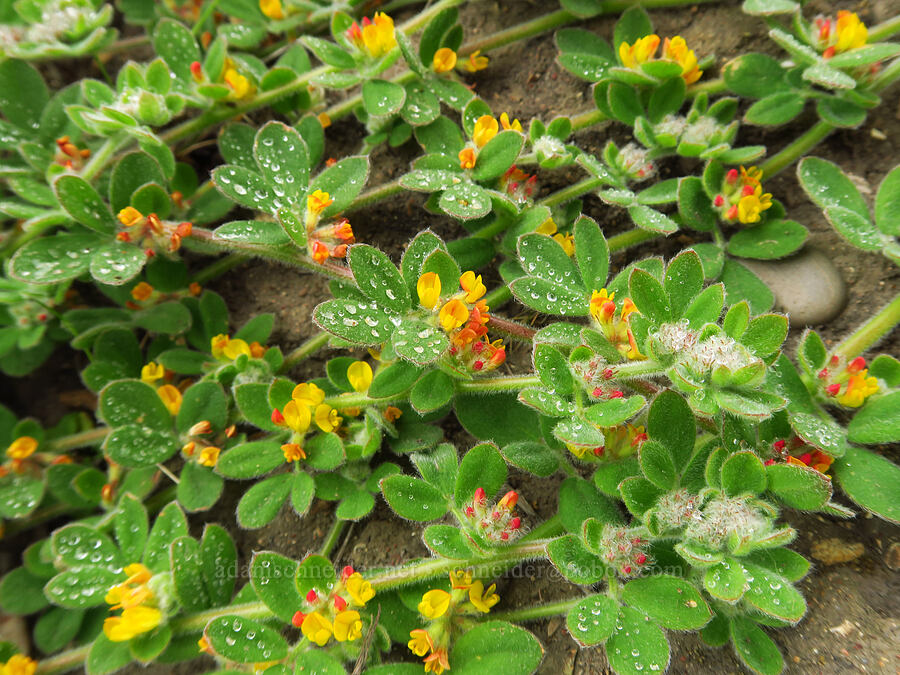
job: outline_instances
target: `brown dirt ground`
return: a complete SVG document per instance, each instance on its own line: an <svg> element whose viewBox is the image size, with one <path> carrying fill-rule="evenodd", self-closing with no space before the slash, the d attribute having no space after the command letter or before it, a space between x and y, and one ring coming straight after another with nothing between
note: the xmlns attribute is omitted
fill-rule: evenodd
<svg viewBox="0 0 900 675"><path fill-rule="evenodd" d="M889 546L900 541L900 529L876 518L860 516L850 522L788 511L784 518L801 533L793 547L809 558L811 544L835 537L848 546L861 542L865 552L853 562L831 566L819 564L801 584L810 606L809 616L795 628L771 631L785 656L787 674L900 673L900 579L887 563ZM561 69L555 62L556 51L550 34L492 53L490 68L470 78L477 92L498 112L506 110L526 125L531 118L580 113L593 107L589 86ZM791 169L766 185L812 233L809 244L827 252L849 285L849 301L844 311L829 324L815 327L830 345L898 293L900 272L881 256L860 253L844 244L800 191ZM235 327L259 312L275 312L276 328L272 341L288 351L316 332L309 318L312 307L328 297L327 285L320 277L258 261L245 264L211 286L227 299ZM701 57L715 52L719 65L745 51L778 52L765 36L764 23L742 15L736 1L723 4L652 12L653 23L661 35L682 34ZM900 90L895 87L860 129L836 132L813 153L834 161L875 189L900 152ZM198 520L232 525L243 557L266 548L299 558L320 546L331 523L331 505L317 501L304 520L286 508L274 523L257 531L238 531L233 516L241 486L231 484L219 505ZM345 530L335 564L393 564L428 553L421 541L421 527L398 520L380 500L373 515ZM418 196L404 196L352 217L358 240L377 245L397 260L406 240L426 226L450 239L463 233L452 221L425 213ZM564 618L554 618L529 625L547 650L539 672L547 675L609 673L601 649L579 649L566 633ZM503 609L572 596L586 591L559 579L546 562L528 567L526 573L499 583ZM554 9L537 0L505 0L464 6L461 19L470 40ZM671 674L743 673L729 649L709 650L696 635L670 633L672 644ZM14 386L19 410L35 410L51 376L65 389L76 388L78 364L67 359ZM536 480L513 470L509 481L534 508L534 523L554 515L557 479ZM370 186L401 176L419 150L413 142L395 150L380 149L373 153ZM748 143L765 143L774 152L808 127L813 117L806 116L785 128L768 132L745 127L740 138ZM363 132L359 123L346 119L329 128L326 155L339 157L354 151ZM630 227L621 213L588 196L584 212L598 220L608 236ZM857 12L869 26L897 13L896 0L867 0L841 5ZM672 255L692 241L686 236L646 244L638 252L614 256L614 266L622 267L637 255ZM581 178L578 169L542 174L542 191L549 192ZM580 132L575 141L587 150L600 151L611 130L595 128ZM464 450L474 442L452 418L446 424L447 437ZM299 380L321 372L322 358L307 361L292 374ZM582 24L609 39L614 19L599 18ZM22 541L6 541L0 563L5 568ZM879 348L886 353L900 354L897 330ZM516 348L509 362L527 368L527 350ZM519 306L504 307L507 316L527 320L532 317ZM212 660L176 669L180 672L197 672L213 666ZM811 2L812 11L834 11L829 2ZM171 668L133 668L134 672L172 673ZM886 454L900 460L897 448L885 448Z"/></svg>

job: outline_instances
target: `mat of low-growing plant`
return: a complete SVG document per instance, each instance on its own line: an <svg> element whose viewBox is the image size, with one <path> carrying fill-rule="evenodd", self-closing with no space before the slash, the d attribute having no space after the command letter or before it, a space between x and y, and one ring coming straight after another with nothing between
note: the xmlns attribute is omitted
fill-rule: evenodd
<svg viewBox="0 0 900 675"><path fill-rule="evenodd" d="M3 675L64 672L78 667L97 675L138 663L172 664L210 655L221 673L532 673L545 652L527 622L559 614L577 646L602 650L616 674L665 672L671 662L667 631L697 631L710 647L728 646L751 673L779 674L785 662L770 633L800 623L809 608L797 585L811 565L790 547L798 533L781 519L785 508L846 520L866 513L900 523L900 469L871 447L900 440L900 361L869 350L900 321L899 296L830 348L813 329L801 334L795 360L784 353L788 317L772 311L772 291L741 260L779 260L801 249L809 234L766 184L788 167L847 244L900 262L900 166L890 171L872 195L814 148L834 130L859 128L900 76L900 19L868 27L851 11L813 17L793 0L745 0L746 20L764 22L780 56L745 52L715 72L715 55L652 28L652 9L686 4L681 0L644 3L566 0L544 16L467 43L456 0L387 3L373 15L365 3L288 0L120 0L22 0L0 6L0 170L2 177L0 370L22 378L64 350L80 354L83 386L97 397L96 415L68 415L52 429L0 406L0 522L8 536L51 521L51 535L36 535L0 585L2 610L29 617L34 650L0 643ZM490 51L554 29L560 66L592 85L593 100L579 116L524 120L479 98L471 74L491 67ZM224 298L204 286L250 257L326 276L331 294L307 317L321 332L291 352L271 341L274 316L260 313L233 332ZM344 567L335 552L347 523L367 518L379 500L421 529L431 556L390 567ZM333 525L321 550L298 561L276 551L239 551L226 526L254 529L284 517L300 528L315 499L334 502ZM356 238L352 215L408 192L427 195L399 260ZM496 581L524 561L546 559L580 591L567 599L507 608ZM558 514L540 522L507 484L510 468L558 484ZM780 127L812 108L818 120L777 152L743 142L742 125ZM368 178L383 145L420 148L407 173L374 186ZM330 123L352 114L364 128L357 155L325 157ZM198 525L191 520L218 503L228 480L241 492L234 523ZM42 75L46 61L79 58L91 76L50 88ZM574 132L604 122L629 139L593 153L578 145ZM667 260L641 255L641 242L687 232L695 243ZM612 236L581 208L591 194L634 228ZM478 441L469 448L446 443L441 421L452 417ZM540 183L562 167L584 177L548 195ZM427 228L433 213L456 221L460 236L446 241ZM583 20L603 13L618 16L611 36L585 30ZM512 343L526 345L531 363L510 369L506 354ZM330 349L324 370L297 367L324 347ZM540 329L505 318L524 309L539 319ZM628 266L611 275L610 255L628 249Z"/></svg>

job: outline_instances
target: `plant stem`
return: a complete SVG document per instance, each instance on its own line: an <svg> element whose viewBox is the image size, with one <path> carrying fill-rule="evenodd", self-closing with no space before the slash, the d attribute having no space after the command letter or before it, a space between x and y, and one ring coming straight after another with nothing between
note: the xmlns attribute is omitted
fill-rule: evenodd
<svg viewBox="0 0 900 675"><path fill-rule="evenodd" d="M482 394L501 393L520 390L527 387L540 386L540 380L536 375L530 374L528 375L506 376L494 377L471 381L458 381L456 384L456 391L462 393L478 393Z"/></svg>
<svg viewBox="0 0 900 675"><path fill-rule="evenodd" d="M532 606L500 612L491 612L491 619L513 622L531 621L558 615L567 614L584 597L579 597L547 603L540 605Z"/></svg>
<svg viewBox="0 0 900 675"><path fill-rule="evenodd" d="M507 286L501 286L488 293L483 297L488 307L495 308L504 304L512 299L512 295Z"/></svg>
<svg viewBox="0 0 900 675"><path fill-rule="evenodd" d="M109 427L97 427L95 428L58 438L47 442L46 450L50 452L61 453L75 449L93 446L103 441L110 432Z"/></svg>
<svg viewBox="0 0 900 675"><path fill-rule="evenodd" d="M564 10L558 10L495 33L479 40L467 43L458 50L459 57L465 57L476 51L487 51L505 46L540 34L544 32L579 20L577 17Z"/></svg>
<svg viewBox="0 0 900 675"><path fill-rule="evenodd" d="M900 31L900 12L897 15L874 26L869 29L867 42L872 43L881 41L892 36Z"/></svg>
<svg viewBox="0 0 900 675"><path fill-rule="evenodd" d="M108 137L97 151L91 155L89 162L83 167L80 175L84 180L89 181L95 176L101 172L113 155L128 138L121 131Z"/></svg>
<svg viewBox="0 0 900 675"><path fill-rule="evenodd" d="M336 518L319 552L321 556L329 557L332 551L339 541L342 533L347 523L347 521Z"/></svg>
<svg viewBox="0 0 900 675"><path fill-rule="evenodd" d="M779 173L809 151L828 136L836 128L832 125L820 120L783 149L768 159L760 165L764 178L769 178Z"/></svg>
<svg viewBox="0 0 900 675"><path fill-rule="evenodd" d="M570 118L573 132L578 131L608 120L604 113L598 109L594 109L575 115Z"/></svg>
<svg viewBox="0 0 900 675"><path fill-rule="evenodd" d="M626 249L641 243L658 238L663 235L652 231L639 228L634 229L612 236L607 241L610 253Z"/></svg>
<svg viewBox="0 0 900 675"><path fill-rule="evenodd" d="M605 184L601 179L595 178L588 178L557 191L537 201L536 203L547 206L555 206L577 198L588 192L601 187Z"/></svg>
<svg viewBox="0 0 900 675"><path fill-rule="evenodd" d="M197 272L194 276L192 281L198 284L203 285L215 279L248 260L249 256L237 253L234 253L229 255L221 257Z"/></svg>
<svg viewBox="0 0 900 675"><path fill-rule="evenodd" d="M209 0L204 6L202 12L201 12L191 30L192 35L195 37L201 34L203 26L219 4L220 0Z"/></svg>
<svg viewBox="0 0 900 675"><path fill-rule="evenodd" d="M36 670L36 675L50 675L63 672L83 666L86 660L92 644L89 644L65 651L40 661Z"/></svg>
<svg viewBox="0 0 900 675"><path fill-rule="evenodd" d="M365 207L404 192L404 188L400 184L398 180L394 180L371 189L360 195L345 209L345 213L357 211Z"/></svg>
<svg viewBox="0 0 900 675"><path fill-rule="evenodd" d="M326 345L331 337L329 333L322 331L304 342L286 356L279 372L284 373L288 372L299 363L307 358Z"/></svg>
<svg viewBox="0 0 900 675"><path fill-rule="evenodd" d="M834 353L844 358L848 361L860 355L893 330L900 321L900 293L895 298L848 336L834 349Z"/></svg>
<svg viewBox="0 0 900 675"><path fill-rule="evenodd" d="M488 323L491 328L499 332L516 340L530 342L533 338L536 330L532 328L510 320L494 315L490 315Z"/></svg>
<svg viewBox="0 0 900 675"><path fill-rule="evenodd" d="M127 52L137 47L150 43L150 36L145 34L122 39L115 42L98 54L98 58L102 61L115 54L121 52Z"/></svg>

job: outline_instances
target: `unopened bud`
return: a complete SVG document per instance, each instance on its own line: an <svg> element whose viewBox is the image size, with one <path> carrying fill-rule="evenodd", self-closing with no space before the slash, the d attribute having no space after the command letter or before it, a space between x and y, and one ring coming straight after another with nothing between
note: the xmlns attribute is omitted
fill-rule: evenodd
<svg viewBox="0 0 900 675"><path fill-rule="evenodd" d="M501 499L497 506L504 508L511 511L515 508L518 498L518 494L514 491L508 491Z"/></svg>
<svg viewBox="0 0 900 675"><path fill-rule="evenodd" d="M271 419L272 423L278 426L281 426L285 424L285 420L283 414L276 408L272 410Z"/></svg>
<svg viewBox="0 0 900 675"><path fill-rule="evenodd" d="M302 611L297 611L293 616L291 622L294 627L300 628L306 616Z"/></svg>
<svg viewBox="0 0 900 675"><path fill-rule="evenodd" d="M341 581L345 581L354 573L354 569L351 565L347 565L342 569L341 576Z"/></svg>
<svg viewBox="0 0 900 675"><path fill-rule="evenodd" d="M310 589L306 595L306 600L311 604L318 602L318 596L314 589Z"/></svg>
<svg viewBox="0 0 900 675"><path fill-rule="evenodd" d="M191 426L187 434L191 436L196 435L201 435L210 433L212 429L211 423L207 420L203 420Z"/></svg>
<svg viewBox="0 0 900 675"><path fill-rule="evenodd" d="M347 606L346 600L340 596L334 596L334 607L336 611L340 612L345 610Z"/></svg>

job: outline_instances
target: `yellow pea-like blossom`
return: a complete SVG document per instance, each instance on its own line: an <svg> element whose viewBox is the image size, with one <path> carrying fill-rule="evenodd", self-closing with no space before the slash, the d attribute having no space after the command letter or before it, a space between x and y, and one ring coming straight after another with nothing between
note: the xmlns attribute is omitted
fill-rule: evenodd
<svg viewBox="0 0 900 675"><path fill-rule="evenodd" d="M279 20L284 18L283 8L280 0L259 0L259 6L262 13L267 17L274 20Z"/></svg>
<svg viewBox="0 0 900 675"><path fill-rule="evenodd" d="M22 654L15 654L8 659L0 668L0 675L34 675L37 669L37 662L30 658Z"/></svg>
<svg viewBox="0 0 900 675"><path fill-rule="evenodd" d="M763 211L771 207L771 194L758 194L759 190L755 193L743 196L738 203L738 218L741 223L748 224L760 222L762 210Z"/></svg>
<svg viewBox="0 0 900 675"><path fill-rule="evenodd" d="M868 32L865 24L861 21L856 13L852 13L846 10L840 10L837 15L836 28L837 39L834 45L834 49L835 53L840 53L861 47L866 44L868 37Z"/></svg>
<svg viewBox="0 0 900 675"><path fill-rule="evenodd" d="M486 293L486 288L482 280L482 275L477 275L472 271L467 271L460 276L459 282L462 289L466 292L465 301L468 303L473 304Z"/></svg>
<svg viewBox="0 0 900 675"><path fill-rule="evenodd" d="M157 389L157 393L167 409L173 416L177 414L180 408L182 401L182 394L175 386L169 384L161 386Z"/></svg>
<svg viewBox="0 0 900 675"><path fill-rule="evenodd" d="M14 440L6 450L6 455L12 459L25 459L35 452L39 444L35 438L28 436L23 436Z"/></svg>
<svg viewBox="0 0 900 675"><path fill-rule="evenodd" d="M322 403L325 397L325 392L319 387L313 383L300 383L292 390L292 400L299 405L305 405L314 407Z"/></svg>
<svg viewBox="0 0 900 675"><path fill-rule="evenodd" d="M132 227L144 218L143 214L133 207L129 206L120 210L117 215L119 222L126 227Z"/></svg>
<svg viewBox="0 0 900 675"><path fill-rule="evenodd" d="M495 592L496 586L494 583L485 590L483 584L479 579L472 583L468 590L470 603L482 613L488 613L492 607L498 603L500 598Z"/></svg>
<svg viewBox="0 0 900 675"><path fill-rule="evenodd" d="M366 50L374 59L382 56L393 49L396 45L396 39L394 33L394 23L391 17L382 12L377 12L370 23L362 27L362 40Z"/></svg>
<svg viewBox="0 0 900 675"><path fill-rule="evenodd" d="M701 78L703 72L698 68L698 63L694 51L688 48L685 39L679 36L676 36L670 39L668 38L664 41L663 58L676 62L682 67L682 77L686 84L692 84Z"/></svg>
<svg viewBox="0 0 900 675"><path fill-rule="evenodd" d="M231 360L236 360L240 355L252 356L251 349L247 342L242 339L237 338L235 339L229 339L223 350L223 353L225 357Z"/></svg>
<svg viewBox="0 0 900 675"><path fill-rule="evenodd" d="M309 406L294 399L288 402L284 407L282 413L285 425L296 433L301 434L306 432L311 424L312 418Z"/></svg>
<svg viewBox="0 0 900 675"><path fill-rule="evenodd" d="M477 50L473 52L463 64L464 69L471 73L477 72L487 68L489 63L488 57L484 56L480 56L481 50Z"/></svg>
<svg viewBox="0 0 900 675"><path fill-rule="evenodd" d="M440 278L435 272L429 272L421 275L417 282L417 294L421 305L425 308L430 310L433 309L439 300L441 292L441 283Z"/></svg>
<svg viewBox="0 0 900 675"><path fill-rule="evenodd" d="M255 89L248 78L240 73L233 67L227 67L225 71L224 78L226 85L231 88L235 99L242 99L250 97L254 93Z"/></svg>
<svg viewBox="0 0 900 675"><path fill-rule="evenodd" d="M461 169L473 169L476 163L477 155L474 149L470 147L465 147L458 154Z"/></svg>
<svg viewBox="0 0 900 675"><path fill-rule="evenodd" d="M353 602L358 606L362 607L375 596L375 591L370 582L366 581L359 572L354 572L345 580L345 586Z"/></svg>
<svg viewBox="0 0 900 675"><path fill-rule="evenodd" d="M214 467L216 464L221 451L221 448L213 446L207 446L202 449L198 461L200 465L208 467Z"/></svg>
<svg viewBox="0 0 900 675"><path fill-rule="evenodd" d="M318 189L307 196L307 211L316 215L320 214L329 206L333 203L333 199L328 192Z"/></svg>
<svg viewBox="0 0 900 675"><path fill-rule="evenodd" d="M141 374L141 380L146 383L150 384L164 377L165 373L165 368L160 364L151 361L142 367Z"/></svg>
<svg viewBox="0 0 900 675"><path fill-rule="evenodd" d="M522 133L523 129L521 124L518 119L514 119L511 123L507 113L503 112L500 117L500 124L504 130L513 130Z"/></svg>
<svg viewBox="0 0 900 675"><path fill-rule="evenodd" d="M334 631L332 623L318 612L312 612L305 617L301 625L301 631L305 637L319 646L324 646L329 640Z"/></svg>
<svg viewBox="0 0 900 675"><path fill-rule="evenodd" d="M416 656L420 657L424 656L434 649L434 643L429 633L423 629L415 629L409 632L411 638L408 643L408 647Z"/></svg>
<svg viewBox="0 0 900 675"><path fill-rule="evenodd" d="M455 330L464 324L468 320L470 312L466 305L460 300L454 297L441 308L439 315L439 321L442 328L448 333Z"/></svg>
<svg viewBox="0 0 900 675"><path fill-rule="evenodd" d="M110 641L117 642L127 641L140 634L151 631L161 623L162 615L161 611L157 608L141 605L124 609L121 616L109 617L104 621L103 630L106 636Z"/></svg>
<svg viewBox="0 0 900 675"><path fill-rule="evenodd" d="M136 301L141 302L145 301L151 297L154 290L153 286L146 282L142 281L133 287L130 293L132 298Z"/></svg>
<svg viewBox="0 0 900 675"><path fill-rule="evenodd" d="M440 73L448 72L456 66L457 60L457 55L455 51L446 47L444 47L437 50L434 55L432 65L435 72Z"/></svg>
<svg viewBox="0 0 900 675"><path fill-rule="evenodd" d="M362 633L362 623L359 612L353 610L345 610L335 615L333 626L334 637L338 642L353 641L361 637Z"/></svg>
<svg viewBox="0 0 900 675"><path fill-rule="evenodd" d="M307 455L301 446L295 442L281 445L281 449L287 463L306 459Z"/></svg>
<svg viewBox="0 0 900 675"><path fill-rule="evenodd" d="M867 370L862 370L861 372L851 375L848 381L846 390L842 394L837 397L837 401L844 406L855 408L861 406L867 398L879 390L878 382L876 378L867 376Z"/></svg>
<svg viewBox="0 0 900 675"><path fill-rule="evenodd" d="M324 432L329 433L334 431L340 426L342 419L334 408L326 404L319 404L315 411L315 421L317 426Z"/></svg>
<svg viewBox="0 0 900 675"><path fill-rule="evenodd" d="M368 390L373 380L373 372L371 367L366 361L356 361L347 368L347 377L354 390L358 392L364 392Z"/></svg>
<svg viewBox="0 0 900 675"><path fill-rule="evenodd" d="M448 610L451 598L449 593L441 589L433 589L426 592L418 605L419 612L428 619L435 619L444 615Z"/></svg>
<svg viewBox="0 0 900 675"><path fill-rule="evenodd" d="M481 148L493 138L498 133L499 125L496 119L490 115L483 115L476 120L473 132L473 140L477 147Z"/></svg>
<svg viewBox="0 0 900 675"><path fill-rule="evenodd" d="M652 59L656 52L660 42L659 35L651 34L638 39L633 45L623 41L619 46L619 57L623 66L627 68L636 68Z"/></svg>

